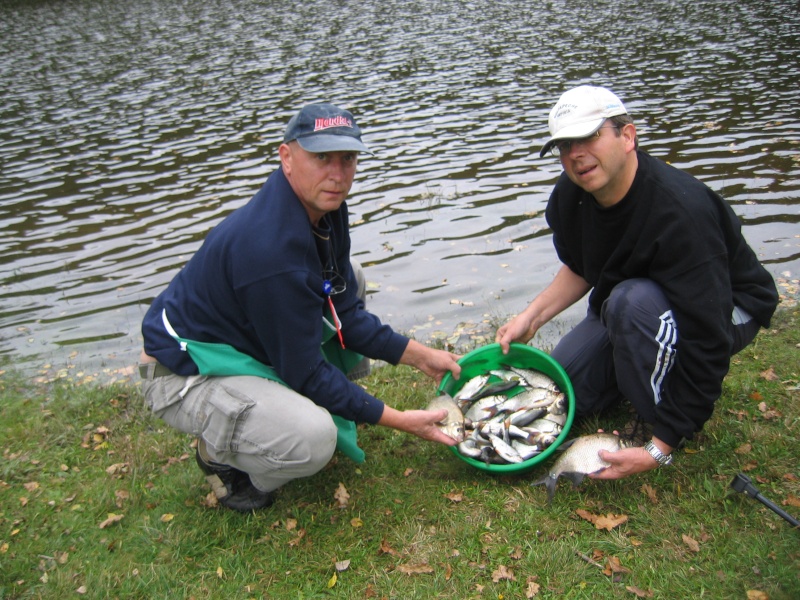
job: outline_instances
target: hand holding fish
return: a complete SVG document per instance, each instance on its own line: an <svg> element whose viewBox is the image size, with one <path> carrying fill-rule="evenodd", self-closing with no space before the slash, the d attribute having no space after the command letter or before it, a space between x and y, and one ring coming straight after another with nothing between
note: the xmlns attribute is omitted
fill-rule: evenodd
<svg viewBox="0 0 800 600"><path fill-rule="evenodd" d="M658 468L660 464L642 447L623 448L616 452L609 452L605 450L600 450L599 457L610 465L598 473L589 474L589 478L607 480L620 479L628 476ZM654 442L665 455L673 452L671 447L654 438Z"/></svg>
<svg viewBox="0 0 800 600"><path fill-rule="evenodd" d="M437 410L411 410L401 411L384 405L384 412L378 424L409 433L426 440L440 443L450 446L456 445L457 441L443 432L440 428L440 423L447 418L449 412L445 409Z"/></svg>

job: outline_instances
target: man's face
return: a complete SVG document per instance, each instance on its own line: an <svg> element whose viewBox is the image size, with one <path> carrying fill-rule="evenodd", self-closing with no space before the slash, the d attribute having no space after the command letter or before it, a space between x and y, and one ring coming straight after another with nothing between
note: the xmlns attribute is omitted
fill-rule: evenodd
<svg viewBox="0 0 800 600"><path fill-rule="evenodd" d="M596 134L582 140L573 140L568 144L563 145L559 156L563 167L570 180L596 198L601 205L610 206L623 198L632 184L636 166L635 153L635 127L631 123L618 129L607 121Z"/></svg>
<svg viewBox="0 0 800 600"><path fill-rule="evenodd" d="M296 140L280 146L279 152L284 172L292 188L299 198L309 215L311 222L316 225L326 213L337 210L348 196L356 172L358 153L353 151L340 151L325 153L312 153L302 149Z"/></svg>

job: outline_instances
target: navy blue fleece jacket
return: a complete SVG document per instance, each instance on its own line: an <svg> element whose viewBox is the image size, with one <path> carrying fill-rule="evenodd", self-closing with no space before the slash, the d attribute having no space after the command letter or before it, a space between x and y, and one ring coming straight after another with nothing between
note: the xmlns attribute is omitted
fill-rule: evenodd
<svg viewBox="0 0 800 600"><path fill-rule="evenodd" d="M342 332L347 348L369 357L397 365L409 341L367 311L357 295L357 284L350 265L350 239L346 204L324 217L319 228L313 228L303 205L293 191L282 170L278 168L246 205L234 211L210 232L201 247L151 305L144 318L142 328L145 352L175 373L186 376L199 373L196 364L170 335L161 319L165 310L170 324L181 338L204 342L224 343L275 369L279 377L293 389L336 415L358 422L377 423L383 412L383 403L346 378L342 372L324 360L320 350L323 333L322 314L327 297L323 290L323 269L334 265L346 282L346 291L331 296L342 324Z"/></svg>

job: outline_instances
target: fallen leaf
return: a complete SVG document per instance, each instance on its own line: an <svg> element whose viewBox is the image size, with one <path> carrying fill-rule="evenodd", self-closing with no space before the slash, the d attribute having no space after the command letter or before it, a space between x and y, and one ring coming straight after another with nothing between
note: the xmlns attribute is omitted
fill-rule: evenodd
<svg viewBox="0 0 800 600"><path fill-rule="evenodd" d="M23 486L27 491L32 492L38 489L40 486L38 482L28 482L23 484Z"/></svg>
<svg viewBox="0 0 800 600"><path fill-rule="evenodd" d="M124 514L119 514L109 513L107 519L103 521L99 524L99 528L103 529L112 524L118 522L124 518Z"/></svg>
<svg viewBox="0 0 800 600"><path fill-rule="evenodd" d="M76 593L81 595L86 594L88 590L87 590L86 586L80 586L80 587L76 589Z"/></svg>
<svg viewBox="0 0 800 600"><path fill-rule="evenodd" d="M385 538L381 542L379 549L380 553L388 554L394 556L400 556L400 553L393 549L388 543Z"/></svg>
<svg viewBox="0 0 800 600"><path fill-rule="evenodd" d="M453 492L451 493L445 494L445 497L450 500L454 502L459 502L463 501L463 494L461 493Z"/></svg>
<svg viewBox="0 0 800 600"><path fill-rule="evenodd" d="M737 454L748 454L750 453L752 449L752 445L748 443L746 443L741 445L733 451Z"/></svg>
<svg viewBox="0 0 800 600"><path fill-rule="evenodd" d="M605 567L603 573L609 576L614 574L625 573L629 573L630 570L622 566L620 561L618 557L614 556L608 556Z"/></svg>
<svg viewBox="0 0 800 600"><path fill-rule="evenodd" d="M115 503L118 508L122 508L125 500L129 499L130 495L128 491L124 490L115 490L115 496L116 500Z"/></svg>
<svg viewBox="0 0 800 600"><path fill-rule="evenodd" d="M341 482L338 487L334 494L334 498L337 500L339 508L343 508L347 507L350 496L345 487Z"/></svg>
<svg viewBox="0 0 800 600"><path fill-rule="evenodd" d="M760 373L760 376L764 379L768 381L775 381L779 379L775 373L772 366L766 370Z"/></svg>
<svg viewBox="0 0 800 600"><path fill-rule="evenodd" d="M398 570L407 575L428 574L433 573L434 571L433 567L426 563L415 565L402 565L398 566Z"/></svg>
<svg viewBox="0 0 800 600"><path fill-rule="evenodd" d="M297 520L292 518L290 518L286 520L285 528L287 531L291 531L297 528Z"/></svg>
<svg viewBox="0 0 800 600"><path fill-rule="evenodd" d="M350 522L351 526L355 528L359 528L363 526L363 520L357 517L354 517Z"/></svg>
<svg viewBox="0 0 800 600"><path fill-rule="evenodd" d="M502 580L516 581L513 571L501 564L492 574L492 579L494 583L496 583Z"/></svg>
<svg viewBox="0 0 800 600"><path fill-rule="evenodd" d="M338 579L338 575L335 571L329 580L328 580L327 584L327 588L333 588L336 584Z"/></svg>
<svg viewBox="0 0 800 600"><path fill-rule="evenodd" d="M349 568L351 560L347 559L348 560L338 561L335 564L335 568L337 572L340 572L345 571Z"/></svg>
<svg viewBox="0 0 800 600"><path fill-rule="evenodd" d="M293 547L299 545L300 541L304 538L306 534L306 530L304 529L300 529L296 538L288 542L288 545Z"/></svg>
<svg viewBox="0 0 800 600"><path fill-rule="evenodd" d="M769 596L764 592L757 590L748 590L746 593L747 600L769 600Z"/></svg>
<svg viewBox="0 0 800 600"><path fill-rule="evenodd" d="M653 598L653 591L642 590L635 586L626 586L626 590L627 590L635 595L640 598Z"/></svg>
<svg viewBox="0 0 800 600"><path fill-rule="evenodd" d="M536 582L537 576L528 576L526 583L526 588L525 595L526 599L531 599L538 595L540 589L540 585Z"/></svg>
<svg viewBox="0 0 800 600"><path fill-rule="evenodd" d="M700 551L700 547L698 542L686 534L682 534L682 539L684 543L689 549L691 551L696 553Z"/></svg>
<svg viewBox="0 0 800 600"><path fill-rule="evenodd" d="M110 475L120 475L128 472L129 468L129 463L118 463L110 466L106 468L106 473Z"/></svg>
<svg viewBox="0 0 800 600"><path fill-rule="evenodd" d="M595 525L596 529L605 529L609 531L618 526L626 522L629 518L625 515L615 515L611 513L604 515L595 515L579 508L576 512L581 517Z"/></svg>
<svg viewBox="0 0 800 600"><path fill-rule="evenodd" d="M411 468L406 468L403 473L404 477L408 477L409 476L413 473L413 469Z"/></svg>
<svg viewBox="0 0 800 600"><path fill-rule="evenodd" d="M224 571L221 566L218 566L216 570L216 575L217 573L218 578L223 579L224 577Z"/></svg>
<svg viewBox="0 0 800 600"><path fill-rule="evenodd" d="M654 488L648 484L644 484L641 489L646 495L652 504L658 504L658 500L656 492Z"/></svg>
<svg viewBox="0 0 800 600"><path fill-rule="evenodd" d="M174 519L174 514L168 513L166 513L161 516L160 521L163 522L169 522Z"/></svg>
<svg viewBox="0 0 800 600"><path fill-rule="evenodd" d="M792 495L788 495L786 499L781 503L785 506L800 507L800 498Z"/></svg>

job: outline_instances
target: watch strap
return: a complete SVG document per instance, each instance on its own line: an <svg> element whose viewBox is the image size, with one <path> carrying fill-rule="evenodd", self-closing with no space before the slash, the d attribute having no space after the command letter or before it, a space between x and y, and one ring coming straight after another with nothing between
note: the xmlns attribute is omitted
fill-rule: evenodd
<svg viewBox="0 0 800 600"><path fill-rule="evenodd" d="M673 457L671 453L666 455L650 440L645 444L644 449L658 462L659 466L666 466L671 464Z"/></svg>

